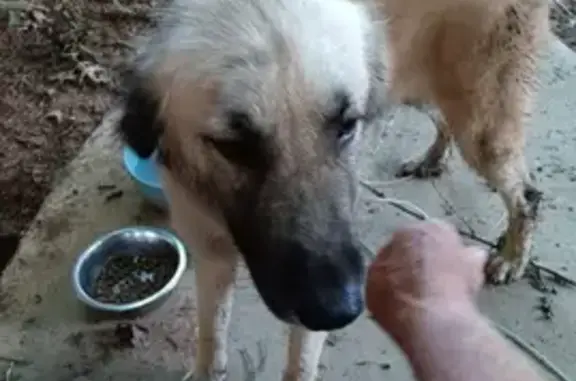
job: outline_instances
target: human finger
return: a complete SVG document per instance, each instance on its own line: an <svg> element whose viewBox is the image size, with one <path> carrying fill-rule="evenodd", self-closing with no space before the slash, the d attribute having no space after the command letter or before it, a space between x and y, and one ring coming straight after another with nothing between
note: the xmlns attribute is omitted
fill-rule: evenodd
<svg viewBox="0 0 576 381"><path fill-rule="evenodd" d="M465 257L468 262L471 271L469 272L471 278L469 283L470 287L470 292L475 295L481 288L485 282L485 274L484 270L486 263L488 259L488 252L481 248L475 246L471 246L466 248L462 253Z"/></svg>

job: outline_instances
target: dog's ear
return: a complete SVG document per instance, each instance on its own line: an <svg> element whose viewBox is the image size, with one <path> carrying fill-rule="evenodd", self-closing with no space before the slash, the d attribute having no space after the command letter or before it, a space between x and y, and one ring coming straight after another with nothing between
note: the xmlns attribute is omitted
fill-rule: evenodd
<svg viewBox="0 0 576 381"><path fill-rule="evenodd" d="M135 75L129 75L126 82L126 91L124 97L124 113L117 127L119 133L125 143L136 152L139 157L144 158L150 157L158 145L159 139L163 131L163 125L159 117L160 106L160 102L159 98L150 87L146 86L146 82Z"/></svg>

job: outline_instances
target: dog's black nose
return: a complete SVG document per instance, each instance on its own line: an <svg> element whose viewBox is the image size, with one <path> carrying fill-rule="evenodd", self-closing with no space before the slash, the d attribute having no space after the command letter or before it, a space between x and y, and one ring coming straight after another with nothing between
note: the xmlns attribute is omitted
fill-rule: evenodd
<svg viewBox="0 0 576 381"><path fill-rule="evenodd" d="M360 284L348 284L342 288L337 290L327 290L315 293L316 295L303 302L297 316L301 325L312 331L329 331L343 328L355 321L363 311L364 305Z"/></svg>
<svg viewBox="0 0 576 381"><path fill-rule="evenodd" d="M311 255L307 257L307 265L299 277L299 302L296 311L296 316L301 324L309 330L318 331L328 331L342 328L350 324L363 312L364 306L363 296L364 268L361 253L353 247L349 246L342 250L320 255Z"/></svg>

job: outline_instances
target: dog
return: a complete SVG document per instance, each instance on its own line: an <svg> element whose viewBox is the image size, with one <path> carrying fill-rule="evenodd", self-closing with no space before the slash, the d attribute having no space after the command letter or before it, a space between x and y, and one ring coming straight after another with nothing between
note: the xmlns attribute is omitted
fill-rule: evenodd
<svg viewBox="0 0 576 381"><path fill-rule="evenodd" d="M212 381L224 379L227 361L226 340L238 259L245 261L256 288L270 312L290 326L288 357L284 381L314 381L326 332L345 327L363 313L365 262L358 235L352 223L358 183L353 169L354 153L363 129L378 115L379 93L384 90L377 31L365 6L348 0L175 0L159 18L159 25L144 41L128 74L124 112L118 127L123 139L141 158L156 154L170 208L171 225L194 254L197 283L198 334L195 379Z"/></svg>
<svg viewBox="0 0 576 381"><path fill-rule="evenodd" d="M511 215L501 254L491 262L495 279L519 277L526 262L540 193L532 185L524 162L522 116L529 102L535 67L534 61L545 12L534 0L378 0L374 2L345 0L176 0L162 12L158 28L146 37L127 77L124 113L117 128L123 140L141 157L157 156L166 194L169 200L171 225L195 255L197 287L198 336L194 380L220 381L226 377L227 349L226 340L238 261L244 260L259 294L272 314L290 326L284 381L315 381L322 348L328 331L346 327L362 315L365 265L359 238L352 221L358 191L354 163L361 138L391 104L409 104L425 111L427 103L440 109L441 117L433 116L440 134L422 162L405 164L399 174L423 177L438 173L444 152L451 139L458 144L468 163L502 194Z"/></svg>
<svg viewBox="0 0 576 381"><path fill-rule="evenodd" d="M528 264L542 193L535 185L525 158L525 121L531 110L537 83L536 77L538 57L549 30L549 6L547 1L539 0L377 0L380 11L387 19L386 26L387 32L389 102L412 105L428 113L437 128L436 138L421 160L406 163L399 169L398 176L435 177L441 174L446 150L451 142L455 142L465 162L486 180L489 187L500 194L508 211L508 227L499 240L499 251L492 256L487 266L488 280L497 285L521 279Z"/></svg>

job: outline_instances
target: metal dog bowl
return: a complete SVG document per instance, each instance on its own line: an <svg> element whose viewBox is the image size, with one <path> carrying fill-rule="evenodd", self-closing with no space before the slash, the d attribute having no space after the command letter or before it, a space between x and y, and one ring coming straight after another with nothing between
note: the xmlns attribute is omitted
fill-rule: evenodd
<svg viewBox="0 0 576 381"><path fill-rule="evenodd" d="M155 153L148 159L141 158L129 147L125 145L123 148L123 160L124 168L135 182L144 198L151 203L162 209L167 209L168 203L163 191L162 184L159 176Z"/></svg>
<svg viewBox="0 0 576 381"><path fill-rule="evenodd" d="M72 274L72 285L77 298L87 306L91 311L115 315L141 315L157 307L163 303L176 287L182 276L187 266L187 252L183 243L173 234L166 230L152 227L142 227L127 227L111 232L100 237L79 255L73 267ZM126 303L115 303L101 302L95 298L95 285L98 277L108 259L113 256L120 255L133 257L137 255L146 257L160 254L173 256L175 270L164 285L152 294L137 300Z"/></svg>

